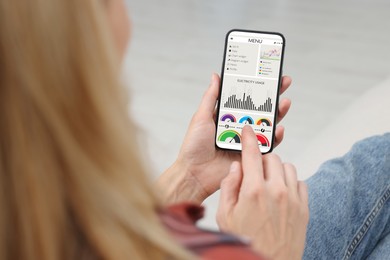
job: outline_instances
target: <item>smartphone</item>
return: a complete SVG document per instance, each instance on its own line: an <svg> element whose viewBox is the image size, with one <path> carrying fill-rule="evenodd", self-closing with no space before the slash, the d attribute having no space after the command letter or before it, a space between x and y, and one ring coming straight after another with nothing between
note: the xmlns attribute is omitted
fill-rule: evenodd
<svg viewBox="0 0 390 260"><path fill-rule="evenodd" d="M274 32L269 32L242 30L235 29L228 32L226 36L223 63L222 67L220 88L217 111L215 144L218 148L227 150L242 151L241 140L241 136L242 128L246 125L250 125L256 134L261 153L269 153L273 150L278 105L279 89L281 84L283 57L284 57L285 39L282 34Z"/></svg>

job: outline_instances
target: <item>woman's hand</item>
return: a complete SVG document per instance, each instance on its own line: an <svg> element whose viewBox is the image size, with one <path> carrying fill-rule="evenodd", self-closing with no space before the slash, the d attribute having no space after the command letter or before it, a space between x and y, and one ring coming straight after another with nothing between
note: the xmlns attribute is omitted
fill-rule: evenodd
<svg viewBox="0 0 390 260"><path fill-rule="evenodd" d="M283 164L278 156L274 154L269 154L262 156L259 150L257 139L252 129L246 125L243 130L243 140L242 163L232 162L228 176L222 181L220 202L217 217L218 224L222 230L244 236L249 238L254 249L270 259L301 259L303 253L309 214L307 189L305 184L297 180L297 174L294 166L290 164Z"/></svg>
<svg viewBox="0 0 390 260"><path fill-rule="evenodd" d="M215 109L219 91L219 78L217 74L213 74L210 85L203 97L200 106L192 119L183 143L177 160L172 166L159 177L157 184L163 192L165 201L169 203L181 201L185 200L200 203L210 195L219 189L221 180L225 177L229 170L230 164L234 161L240 160L240 154L215 149ZM281 99L279 103L279 108L277 122L278 123L282 120L289 110L291 103L290 99ZM284 130L282 126L277 126L275 134L275 146L279 145L283 140ZM282 80L280 94L286 91L291 84L291 78L285 76Z"/></svg>

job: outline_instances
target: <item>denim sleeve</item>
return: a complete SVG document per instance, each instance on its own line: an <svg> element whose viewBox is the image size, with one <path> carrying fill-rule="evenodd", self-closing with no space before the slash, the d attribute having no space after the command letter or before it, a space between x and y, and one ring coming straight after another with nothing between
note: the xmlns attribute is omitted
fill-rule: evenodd
<svg viewBox="0 0 390 260"><path fill-rule="evenodd" d="M307 180L309 191L309 201L310 215L304 259L362 259L371 256L380 259L390 259L390 169L390 133L368 138L355 144L349 152L342 157L325 162L313 176Z"/></svg>

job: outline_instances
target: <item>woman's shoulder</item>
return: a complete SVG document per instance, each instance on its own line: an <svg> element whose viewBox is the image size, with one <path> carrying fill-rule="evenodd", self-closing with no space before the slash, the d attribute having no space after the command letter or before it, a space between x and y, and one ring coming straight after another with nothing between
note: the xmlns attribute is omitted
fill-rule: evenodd
<svg viewBox="0 0 390 260"><path fill-rule="evenodd" d="M204 208L195 204L187 203L182 203L169 206L164 210L160 212L160 218L167 229L176 241L195 254L206 259L246 259L250 260L259 259L264 259L250 249L248 242L230 234L202 229L196 226L196 222L204 216Z"/></svg>

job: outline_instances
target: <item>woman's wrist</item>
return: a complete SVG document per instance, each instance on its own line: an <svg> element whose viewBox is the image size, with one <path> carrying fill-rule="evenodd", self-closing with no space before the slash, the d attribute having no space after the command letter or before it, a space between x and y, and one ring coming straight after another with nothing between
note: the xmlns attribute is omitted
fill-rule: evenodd
<svg viewBox="0 0 390 260"><path fill-rule="evenodd" d="M177 161L163 173L159 177L156 182L156 184L162 193L163 195L162 199L164 203L169 204L181 202L185 201L200 204L207 198L207 194L199 182L194 176L191 171L189 167L179 161Z"/></svg>

